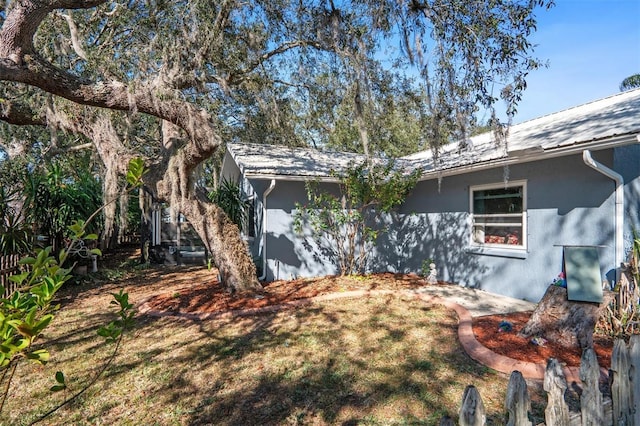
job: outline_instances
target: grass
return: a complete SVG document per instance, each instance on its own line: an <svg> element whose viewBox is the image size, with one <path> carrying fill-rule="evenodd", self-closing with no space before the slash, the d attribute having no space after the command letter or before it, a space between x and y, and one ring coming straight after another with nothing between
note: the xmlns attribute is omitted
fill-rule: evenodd
<svg viewBox="0 0 640 426"><path fill-rule="evenodd" d="M226 320L196 321L167 317L159 319L140 318L134 331L126 337L114 363L99 382L78 399L46 419L44 424L199 425L286 425L309 424L372 425L437 424L445 413L455 418L465 386L472 383L479 389L488 412L488 424L505 424L503 404L508 378L476 363L466 356L456 338L457 322L455 315L441 307L427 305L414 299L397 296L381 296L369 298L318 303L292 311ZM53 360L44 367L23 363L18 368L11 393L0 417L0 424L28 424L62 400L65 393L51 393L55 372L63 370L69 384L68 396L89 381L113 348L96 336L96 329L110 320L107 292L93 291L79 294L59 312L45 339Z"/></svg>

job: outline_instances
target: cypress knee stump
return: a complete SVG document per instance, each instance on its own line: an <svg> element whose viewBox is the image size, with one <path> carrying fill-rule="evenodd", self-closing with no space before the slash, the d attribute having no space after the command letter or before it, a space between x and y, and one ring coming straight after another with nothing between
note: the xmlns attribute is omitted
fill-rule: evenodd
<svg viewBox="0 0 640 426"><path fill-rule="evenodd" d="M605 290L602 303L598 303L571 301L567 299L567 289L559 286L550 285L531 316L528 322L518 334L522 337L528 338L536 336L542 337L549 341L556 342L568 347L578 347L582 349L593 347L593 333L598 320L608 305L613 301L615 293Z"/></svg>

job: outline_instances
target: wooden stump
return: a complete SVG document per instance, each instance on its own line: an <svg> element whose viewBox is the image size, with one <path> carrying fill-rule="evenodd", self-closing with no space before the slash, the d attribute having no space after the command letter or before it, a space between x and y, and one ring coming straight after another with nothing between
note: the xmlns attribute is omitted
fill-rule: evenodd
<svg viewBox="0 0 640 426"><path fill-rule="evenodd" d="M632 399L632 390L630 380L630 365L629 352L626 343L621 339L617 339L614 344L611 361L610 377L613 408L614 424L619 425L632 425L633 414L632 409L634 402Z"/></svg>
<svg viewBox="0 0 640 426"><path fill-rule="evenodd" d="M536 336L540 336L546 339L568 347L577 347L584 349L593 346L593 333L596 324L605 309L614 298L614 293L605 291L602 304L586 302L568 301L567 296L567 289L559 286L550 285L537 306L528 322L518 334L522 337L528 338Z"/></svg>
<svg viewBox="0 0 640 426"><path fill-rule="evenodd" d="M581 380L583 384L581 398L580 396L582 426L600 426L608 423L605 421L602 394L599 389L600 369L595 352L592 348L588 348L583 351L579 372Z"/></svg>

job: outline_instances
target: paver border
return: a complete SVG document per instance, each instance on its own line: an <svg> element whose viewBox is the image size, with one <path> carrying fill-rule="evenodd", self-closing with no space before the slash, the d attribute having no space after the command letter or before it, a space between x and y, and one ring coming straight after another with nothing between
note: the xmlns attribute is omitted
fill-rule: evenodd
<svg viewBox="0 0 640 426"><path fill-rule="evenodd" d="M138 313L154 317L167 317L172 316L195 320L223 319L228 318L250 316L266 313L272 313L312 304L315 302L351 298L392 294L401 294L415 297L427 303L440 304L456 312L458 319L458 338L465 352L473 359L481 364L499 372L510 374L516 370L522 373L524 379L543 380L546 368L546 364L516 360L497 353L483 346L475 337L472 327L472 317L468 309L457 303L439 296L422 294L412 290L358 290L354 291L337 292L309 298L301 299L281 304L249 309L233 310L217 313L184 313L169 311L154 311L146 303L152 298L147 298L138 304ZM580 383L579 367L564 366L563 370L568 383ZM606 374L606 370L603 370L602 374Z"/></svg>

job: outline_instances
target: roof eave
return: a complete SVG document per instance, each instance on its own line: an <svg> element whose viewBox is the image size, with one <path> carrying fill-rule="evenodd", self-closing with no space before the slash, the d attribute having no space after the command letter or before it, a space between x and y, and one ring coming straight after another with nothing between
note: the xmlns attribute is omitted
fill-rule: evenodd
<svg viewBox="0 0 640 426"><path fill-rule="evenodd" d="M422 181L443 177L463 174L478 171L524 163L565 156L581 153L585 150L597 151L622 146L640 143L640 132L632 133L579 143L568 146L546 149L526 154L518 155L506 155L500 158L452 168L431 170L423 173L420 179Z"/></svg>
<svg viewBox="0 0 640 426"><path fill-rule="evenodd" d="M311 181L327 183L336 183L340 180L334 177L322 176L294 175L287 175L268 173L262 173L246 171L243 176L248 179L261 180L291 181L299 181L304 182Z"/></svg>

